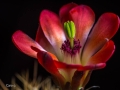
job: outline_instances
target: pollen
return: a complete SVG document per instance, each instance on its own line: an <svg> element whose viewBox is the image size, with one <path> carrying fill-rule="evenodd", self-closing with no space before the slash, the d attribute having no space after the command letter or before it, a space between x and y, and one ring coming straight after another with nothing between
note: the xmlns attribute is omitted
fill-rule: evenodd
<svg viewBox="0 0 120 90"><path fill-rule="evenodd" d="M74 39L74 47L72 48L71 49L70 42L67 38L67 40L65 40L61 47L61 50L65 52L66 53L68 53L72 56L77 54L75 53L79 53L81 47L79 39L77 40Z"/></svg>

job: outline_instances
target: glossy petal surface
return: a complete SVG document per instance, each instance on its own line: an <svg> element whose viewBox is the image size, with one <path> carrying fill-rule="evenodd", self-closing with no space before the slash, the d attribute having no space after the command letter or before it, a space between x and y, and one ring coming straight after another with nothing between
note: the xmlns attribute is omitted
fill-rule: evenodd
<svg viewBox="0 0 120 90"><path fill-rule="evenodd" d="M40 26L39 25L37 32L35 41L39 43L45 50L54 54L55 54L55 52L52 46L47 39L44 34Z"/></svg>
<svg viewBox="0 0 120 90"><path fill-rule="evenodd" d="M94 23L95 16L94 13L91 8L85 5L81 5L77 6L70 10L70 15L75 24L76 28L76 33L77 31L75 38L76 40L79 39L82 47L83 47L85 42L92 27Z"/></svg>
<svg viewBox="0 0 120 90"><path fill-rule="evenodd" d="M71 20L71 18L69 14L69 11L73 8L77 6L79 6L75 3L69 3L65 5L60 8L59 15L62 23L67 22L65 21Z"/></svg>
<svg viewBox="0 0 120 90"><path fill-rule="evenodd" d="M87 64L90 65L91 64L104 63L108 60L109 60L109 59L112 55L114 53L115 47L114 42L110 40L111 41L109 41L105 44L103 48L90 58L90 59Z"/></svg>
<svg viewBox="0 0 120 90"><path fill-rule="evenodd" d="M45 36L50 43L53 47L54 49L57 54L58 57L61 53L60 49L62 44L65 40L66 39L65 34L64 34L62 25L59 18L56 14L52 12L47 10L43 10L41 13L40 17L40 21L41 27L43 31Z"/></svg>
<svg viewBox="0 0 120 90"><path fill-rule="evenodd" d="M37 52L35 51L31 48L32 46L38 48L40 50L45 51L40 45L27 35L21 31L19 30L17 31L12 35L12 39L14 43L19 49L20 50L26 54L35 58L37 58Z"/></svg>
<svg viewBox="0 0 120 90"><path fill-rule="evenodd" d="M88 39L83 52L82 60L83 64L84 62L86 63L93 54L95 54L106 42L108 38L108 40L110 39L114 36L118 29L119 25L118 26L119 20L118 16L112 13L105 13L102 15L101 16L95 25L92 31L88 37ZM87 54L87 58L86 56Z"/></svg>

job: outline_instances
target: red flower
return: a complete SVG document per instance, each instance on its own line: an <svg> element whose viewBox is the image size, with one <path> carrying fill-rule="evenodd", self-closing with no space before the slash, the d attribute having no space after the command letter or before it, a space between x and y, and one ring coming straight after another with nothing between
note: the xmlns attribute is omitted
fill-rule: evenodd
<svg viewBox="0 0 120 90"><path fill-rule="evenodd" d="M54 13L48 10L43 10L40 15L40 20L39 18L40 25L38 29L35 41L32 39L27 35L21 31L19 30L14 33L12 37L12 39L15 45L23 52L28 55L38 59L39 63L49 72L55 77L61 87L68 90L68 87L72 89L69 90L77 90L77 89L85 86L89 80L90 76L92 70L104 68L106 64L106 63L112 55L115 49L114 41L110 40L113 37L117 31L119 27L119 17L113 13L106 13L102 14L94 26L95 18L95 17L94 13L91 8L85 5L78 5L74 3L70 3L65 5L60 9L59 13L59 17ZM66 21L71 21L72 25L68 22ZM68 25L67 27L65 24L66 22ZM66 29L68 31L63 31Z"/></svg>

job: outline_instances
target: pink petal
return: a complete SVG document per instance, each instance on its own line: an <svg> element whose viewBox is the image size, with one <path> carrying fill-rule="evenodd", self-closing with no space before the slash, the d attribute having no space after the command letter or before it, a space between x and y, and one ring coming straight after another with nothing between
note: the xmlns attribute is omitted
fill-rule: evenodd
<svg viewBox="0 0 120 90"><path fill-rule="evenodd" d="M92 27L94 23L95 19L95 15L92 9L89 7L85 5L81 5L77 6L72 9L71 8L70 15L75 24L76 28L76 34L75 38L80 40L81 46L83 47L85 42Z"/></svg>
<svg viewBox="0 0 120 90"><path fill-rule="evenodd" d="M35 58L37 58L37 52L35 51L31 48L32 46L38 48L40 50L45 51L41 46L27 35L21 31L19 30L15 32L12 36L12 40L18 49L24 53Z"/></svg>
<svg viewBox="0 0 120 90"><path fill-rule="evenodd" d="M39 25L37 32L36 37L35 41L36 39L36 43L37 41L47 52L51 52L51 53L55 54L55 52L53 48L49 42L46 38L40 26Z"/></svg>
<svg viewBox="0 0 120 90"><path fill-rule="evenodd" d="M45 36L53 47L58 55L60 55L61 51L60 49L62 44L65 40L66 39L63 29L62 25L58 17L55 13L52 12L47 10L43 10L41 13L40 17L40 21L41 27L43 31Z"/></svg>
<svg viewBox="0 0 120 90"><path fill-rule="evenodd" d="M107 42L102 49L97 52L96 54L91 57L87 64L91 64L104 63L108 60L109 60L109 59L112 55L113 54L115 49L114 42L111 40Z"/></svg>
<svg viewBox="0 0 120 90"><path fill-rule="evenodd" d="M86 63L93 54L94 54L106 43L107 39L110 39L114 36L118 29L119 25L119 20L118 16L112 13L104 13L99 19L95 26L94 27L91 33L90 34L84 49L83 54L82 60L84 60L81 62L85 63L84 62ZM87 54L87 58L86 56Z"/></svg>
<svg viewBox="0 0 120 90"><path fill-rule="evenodd" d="M75 3L69 3L65 5L60 8L59 15L61 19L62 24L63 23L69 20L70 20L69 11L74 7L79 6Z"/></svg>
<svg viewBox="0 0 120 90"><path fill-rule="evenodd" d="M94 70L104 68L106 64L105 63L93 64L84 66L77 64L67 64L62 62L56 61L54 59L54 62L57 68L68 69L77 69L79 71L92 70Z"/></svg>
<svg viewBox="0 0 120 90"><path fill-rule="evenodd" d="M61 85L65 83L64 80L63 76L60 74L56 66L53 61L56 59L54 55L50 53L42 51L39 51L37 55L38 60L41 65L50 73L57 78L58 78L61 84Z"/></svg>

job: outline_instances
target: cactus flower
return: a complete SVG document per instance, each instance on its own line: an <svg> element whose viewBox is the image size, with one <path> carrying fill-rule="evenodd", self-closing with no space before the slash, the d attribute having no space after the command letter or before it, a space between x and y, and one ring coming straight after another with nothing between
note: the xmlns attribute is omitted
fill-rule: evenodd
<svg viewBox="0 0 120 90"><path fill-rule="evenodd" d="M115 46L113 40L109 40L114 36L117 31L119 27L119 18L116 14L109 12L102 14L99 19L95 23L95 15L93 11L89 6L83 5L78 5L74 3L68 3L60 8L59 15L58 15L53 12L48 10L44 10L40 13L39 24L40 24L38 28L35 40L34 40L20 30L18 30L12 35L12 39L17 48L24 53L32 57L36 58L43 67L53 76L56 83L60 86L62 90L73 90L84 89L86 84L88 83L90 76L93 70L100 69L104 68L106 65L106 63L113 54L115 50Z"/></svg>

